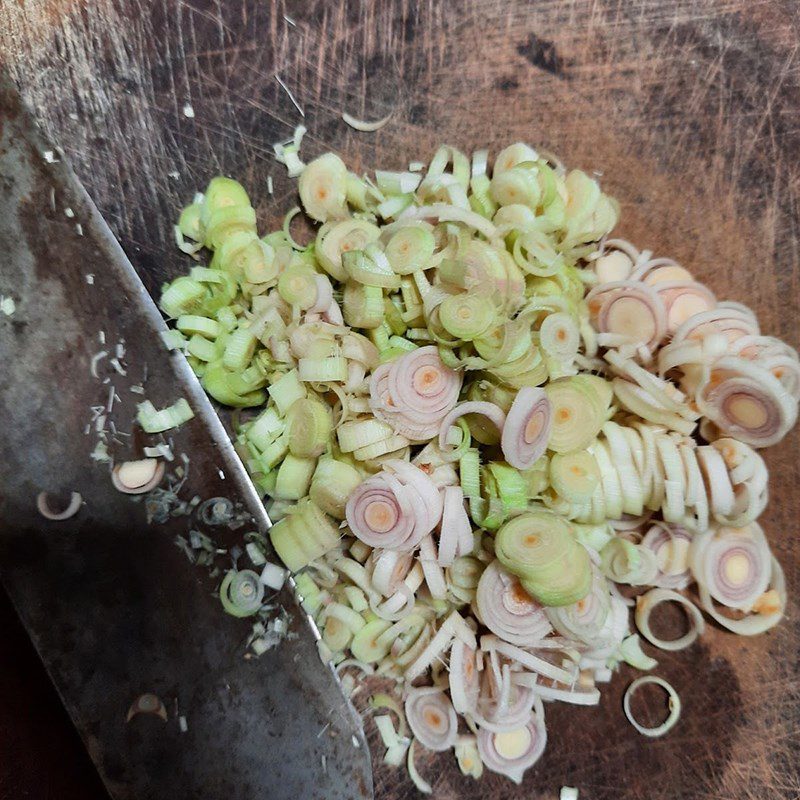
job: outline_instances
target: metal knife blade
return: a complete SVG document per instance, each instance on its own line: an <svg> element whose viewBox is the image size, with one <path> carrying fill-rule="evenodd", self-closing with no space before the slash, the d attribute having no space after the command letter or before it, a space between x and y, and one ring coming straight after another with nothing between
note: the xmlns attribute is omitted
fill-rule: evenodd
<svg viewBox="0 0 800 800"><path fill-rule="evenodd" d="M173 452L190 457L182 498L222 496L244 503L260 526L268 526L267 515L216 413L182 356L168 356L159 336L165 324L133 268L91 200L56 150L44 142L8 80L0 80L0 293L16 300L14 316L0 316L0 408L6 427L0 442L0 576L113 798L202 797L206 800L256 797L349 799L373 797L369 754L358 717L331 672L317 658L315 635L288 588L275 599L290 613L293 637L251 662L243 658L250 625L226 616L212 593L215 583L191 566L173 541L191 526L187 517L173 517L165 525L147 525L144 506L113 490L107 464L89 457L99 439L100 416L107 446L121 461L134 456L141 444L132 425L139 396L130 389L143 383L147 397L159 408L185 396L196 417L171 435ZM36 496L42 489L79 491L85 504L73 519L50 523L36 512ZM126 723L126 712L133 699L145 691L159 695L168 710L168 720L141 715ZM218 533L222 546L232 544L235 534Z"/></svg>

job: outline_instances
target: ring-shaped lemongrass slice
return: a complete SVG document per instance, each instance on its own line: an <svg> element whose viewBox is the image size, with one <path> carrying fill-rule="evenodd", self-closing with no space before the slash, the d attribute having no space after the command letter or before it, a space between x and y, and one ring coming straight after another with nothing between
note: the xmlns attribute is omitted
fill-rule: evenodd
<svg viewBox="0 0 800 800"><path fill-rule="evenodd" d="M474 721L482 728L497 733L512 731L524 726L529 718L536 699L534 691L529 687L516 685L511 676L519 673L511 673L509 663L505 662L501 667L499 680L495 675L494 668L484 668L480 694L477 708L471 715Z"/></svg>
<svg viewBox="0 0 800 800"><path fill-rule="evenodd" d="M766 590L770 582L771 562L771 553L762 529L756 522L741 528L721 527L698 543L699 551L693 555L692 563L695 579L708 590L709 594L718 602L727 607L747 611Z"/></svg>
<svg viewBox="0 0 800 800"><path fill-rule="evenodd" d="M705 623L702 614L694 604L682 595L670 589L657 588L651 590L637 598L635 617L636 624L639 630L648 641L655 646L668 651L675 651L684 649L692 644L705 631ZM673 640L662 640L653 633L650 627L649 618L654 608L664 602L675 602L682 606L686 613L691 625L690 630L682 636Z"/></svg>
<svg viewBox="0 0 800 800"><path fill-rule="evenodd" d="M556 631L567 638L583 642L591 646L605 644L601 641L611 609L611 599L606 579L602 575L595 574L592 587L588 595L573 605L546 609L546 616Z"/></svg>
<svg viewBox="0 0 800 800"><path fill-rule="evenodd" d="M385 597L389 597L394 594L405 579L411 569L414 560L410 553L393 550L376 550L373 555L372 586Z"/></svg>
<svg viewBox="0 0 800 800"><path fill-rule="evenodd" d="M429 750L440 752L450 749L455 743L458 731L457 716L452 704L443 691L435 687L411 688L405 703L405 711L408 724L419 742Z"/></svg>
<svg viewBox="0 0 800 800"><path fill-rule="evenodd" d="M427 473L415 465L400 459L389 459L384 464L384 470L395 474L400 481L409 488L415 489L423 501L424 509L427 514L426 534L430 532L439 522L442 516L443 502L440 492Z"/></svg>
<svg viewBox="0 0 800 800"><path fill-rule="evenodd" d="M674 333L671 341L678 343L692 339L701 339L713 334L722 334L731 343L743 336L758 335L759 331L758 322L752 315L733 308L724 308L721 303L717 308L694 315L688 318Z"/></svg>
<svg viewBox="0 0 800 800"><path fill-rule="evenodd" d="M443 364L436 346L428 346L416 349L393 361L388 375L390 396L397 410L407 416L410 420L425 423L435 420L439 420L456 405L461 385L461 374Z"/></svg>
<svg viewBox="0 0 800 800"><path fill-rule="evenodd" d="M456 712L460 714L471 714L476 709L480 690L480 674L478 660L483 654L471 648L463 642L456 640L451 647L448 677L451 699Z"/></svg>
<svg viewBox="0 0 800 800"><path fill-rule="evenodd" d="M692 281L684 281L672 282L658 283L655 287L666 308L667 328L668 333L674 333L689 319L698 314L713 310L716 305L716 299L709 289L702 284Z"/></svg>
<svg viewBox="0 0 800 800"><path fill-rule="evenodd" d="M643 283L652 286L667 282L689 282L693 281L693 277L691 273L683 267L675 263L653 266L642 278Z"/></svg>
<svg viewBox="0 0 800 800"><path fill-rule="evenodd" d="M479 729L477 739L478 749L484 764L489 770L506 776L519 785L522 781L525 771L536 763L543 753L546 746L547 736L544 722L537 714L532 714L527 724L517 730L499 733L494 733L484 728Z"/></svg>
<svg viewBox="0 0 800 800"><path fill-rule="evenodd" d="M414 507L407 489L393 476L382 473L366 480L351 493L346 504L345 515L351 531L360 540L373 547L407 550L413 549L419 543L411 538L417 528L424 527L427 516L424 508Z"/></svg>
<svg viewBox="0 0 800 800"><path fill-rule="evenodd" d="M506 415L500 407L487 401L466 401L458 404L445 416L440 425L438 442L440 450L447 452L454 449L448 445L448 434L456 421L468 414L479 414L487 418L496 427L499 432L503 431L506 419Z"/></svg>
<svg viewBox="0 0 800 800"><path fill-rule="evenodd" d="M142 494L150 491L158 485L163 477L165 469L164 462L157 459L149 458L141 460L128 462L116 465L112 473L112 483L118 491L129 494Z"/></svg>
<svg viewBox="0 0 800 800"><path fill-rule="evenodd" d="M698 403L705 415L714 422L721 431L754 447L765 447L779 442L793 425L797 417L797 403L772 373L745 359L730 357L717 360L711 372L708 382L699 388L697 396Z"/></svg>
<svg viewBox="0 0 800 800"><path fill-rule="evenodd" d="M503 640L513 644L523 646L532 645L549 634L553 630L542 606L531 597L522 587L517 577L507 572L498 561L494 561L484 571L478 584L475 600L475 606L480 619L486 627Z"/></svg>
<svg viewBox="0 0 800 800"><path fill-rule="evenodd" d="M80 508L83 502L82 496L77 492L71 492L70 501L62 511L54 511L51 505L51 500L47 492L43 491L37 495L37 509L42 516L51 521L61 521L69 518L75 515Z"/></svg>
<svg viewBox="0 0 800 800"><path fill-rule="evenodd" d="M756 600L751 613L739 619L730 618L718 612L707 588L702 584L698 583L698 591L703 609L717 622L727 629L740 635L757 635L774 627L783 617L787 602L787 596L784 573L778 561L772 556L771 567L770 588Z"/></svg>
<svg viewBox="0 0 800 800"><path fill-rule="evenodd" d="M688 554L692 536L683 527L656 522L649 529L643 538L641 544L655 552L658 574L654 580L655 585L662 588L675 589L684 589L690 581L690 575L688 563Z"/></svg>
<svg viewBox="0 0 800 800"><path fill-rule="evenodd" d="M659 737L667 733L678 721L681 711L680 699L676 691L667 681L655 676L643 676L633 681L627 689L624 695L623 704L625 715L633 727L642 735L653 738ZM665 721L656 727L644 727L634 718L630 706L632 697L643 685L653 684L661 687L666 691L668 698L668 706L669 714Z"/></svg>
<svg viewBox="0 0 800 800"><path fill-rule="evenodd" d="M721 518L729 515L732 511L734 503L734 496L733 489L724 460L718 450L710 446L703 446L696 449L697 459L704 481L711 509L715 517Z"/></svg>
<svg viewBox="0 0 800 800"><path fill-rule="evenodd" d="M633 269L633 262L630 256L622 250L613 250L599 257L593 262L592 266L600 283L606 283L623 281L628 279Z"/></svg>
<svg viewBox="0 0 800 800"><path fill-rule="evenodd" d="M652 288L643 284L630 281L622 281L600 285L591 290L586 298L586 302L599 333L616 335L631 343L641 343L652 349L660 343L667 331L667 317L664 302Z"/></svg>
<svg viewBox="0 0 800 800"><path fill-rule="evenodd" d="M547 447L553 422L551 402L541 388L523 387L517 394L506 417L505 423L502 429L501 448L506 461L512 466L518 469L528 469L541 457Z"/></svg>

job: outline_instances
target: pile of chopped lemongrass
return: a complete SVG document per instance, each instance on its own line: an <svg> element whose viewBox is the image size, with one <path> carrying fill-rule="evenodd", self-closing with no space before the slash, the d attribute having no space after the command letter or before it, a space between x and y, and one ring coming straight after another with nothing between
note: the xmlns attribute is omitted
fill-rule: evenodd
<svg viewBox="0 0 800 800"><path fill-rule="evenodd" d="M454 750L463 773L477 777L486 768L518 781L546 748L545 702L597 705L600 689L621 661L647 671L658 665L631 630L630 606L640 635L655 647L674 651L691 645L704 630L704 612L724 628L748 636L776 625L787 603L783 575L757 519L767 503L767 470L757 449L778 442L796 422L800 364L793 348L761 332L753 312L738 303L720 301L683 266L609 237L619 209L591 178L517 143L498 153L490 173L486 151L469 158L452 147L439 148L429 166L359 178L332 152L297 167L302 207L321 226L310 244L298 245L289 230L293 209L281 230L258 237L255 211L243 186L219 176L181 214L175 235L183 250L199 260L205 247L212 258L163 288L161 307L177 329L169 345L183 350L209 394L224 405L255 409L238 430L237 449L270 506L272 547L294 575L302 601L322 632L323 649L339 667L395 679L406 709L388 697L378 721L390 764L407 760L416 784L431 790L414 766L414 744L435 751ZM219 590L222 603L235 616L257 615L268 588L280 588L283 570L259 557L263 571L230 571ZM662 640L650 628L651 611L663 602L679 603L687 613L690 631L677 640ZM681 706L671 686L658 679L669 695L670 715L660 727L636 729L660 736L676 723Z"/></svg>

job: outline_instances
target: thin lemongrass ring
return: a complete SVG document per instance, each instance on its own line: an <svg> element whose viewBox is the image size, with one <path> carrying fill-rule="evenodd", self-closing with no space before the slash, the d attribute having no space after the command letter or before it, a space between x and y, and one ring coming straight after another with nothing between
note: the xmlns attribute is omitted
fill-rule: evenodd
<svg viewBox="0 0 800 800"><path fill-rule="evenodd" d="M78 512L83 502L82 496L77 492L71 492L70 501L62 511L54 511L51 502L51 498L47 492L43 491L37 495L37 509L42 516L51 521L62 521L72 517Z"/></svg>
<svg viewBox="0 0 800 800"><path fill-rule="evenodd" d="M626 717L634 728L642 735L653 738L660 737L672 729L679 719L681 711L681 704L679 696L673 687L665 680L655 676L643 676L633 681L626 690L623 700L623 706ZM643 685L654 684L664 689L667 694L669 714L665 721L656 727L643 727L634 717L630 707L633 696Z"/></svg>
<svg viewBox="0 0 800 800"><path fill-rule="evenodd" d="M719 624L725 628L739 635L749 636L761 634L775 626L783 617L787 602L787 596L784 573L778 561L772 556L771 565L770 589L758 599L751 613L740 619L731 618L722 614L714 607L714 603L706 587L698 582L698 591L703 609Z"/></svg>
<svg viewBox="0 0 800 800"><path fill-rule="evenodd" d="M466 401L458 404L445 416L440 425L439 432L439 448L445 452L454 449L448 445L448 435L455 422L465 416L471 414L479 414L485 417L502 433L507 415L494 403L483 401Z"/></svg>
<svg viewBox="0 0 800 800"><path fill-rule="evenodd" d="M596 321L598 332L623 336L627 341L641 343L651 347L656 346L663 338L667 330L666 310L663 302L656 291L643 284L630 281L622 281L599 285L586 296L586 302L593 317Z"/></svg>
<svg viewBox="0 0 800 800"><path fill-rule="evenodd" d="M450 701L444 692L434 687L425 687L417 689L410 689L405 704L406 719L413 733L422 745L435 752L441 752L450 749L454 744L457 737L458 727L456 713Z"/></svg>
<svg viewBox="0 0 800 800"><path fill-rule="evenodd" d="M468 714L473 712L477 705L480 688L480 674L478 666L479 653L459 640L455 640L451 649L448 676L450 692L453 705L458 714Z"/></svg>
<svg viewBox="0 0 800 800"><path fill-rule="evenodd" d="M639 630L648 641L655 646L668 651L677 651L689 647L705 631L705 622L699 609L685 597L669 589L655 588L637 598L635 617L636 624ZM650 628L649 618L654 608L664 602L674 602L680 604L685 611L690 623L690 630L682 636L673 640L662 640L655 635Z"/></svg>
<svg viewBox="0 0 800 800"><path fill-rule="evenodd" d="M692 535L681 526L672 526L665 523L656 522L649 529L642 540L642 545L652 550L655 554L659 572L655 579L656 585L662 588L675 589L683 589L688 585L690 578L688 559L689 546L692 540Z"/></svg>
<svg viewBox="0 0 800 800"><path fill-rule="evenodd" d="M479 752L486 767L494 772L507 776L517 784L521 783L525 771L538 761L545 749L547 738L544 722L536 714L532 714L527 725L516 730L500 733L494 733L484 728L479 730L477 740Z"/></svg>
<svg viewBox="0 0 800 800"><path fill-rule="evenodd" d="M494 561L484 571L478 583L475 601L475 606L481 620L486 627L502 639L512 644L523 646L531 645L548 635L553 630L541 605L532 598L522 587L518 579L503 569L498 561Z"/></svg>
<svg viewBox="0 0 800 800"><path fill-rule="evenodd" d="M540 458L547 448L552 427L552 408L549 398L541 388L523 387L518 393L511 406L502 429L501 446L507 462L517 469L528 469Z"/></svg>

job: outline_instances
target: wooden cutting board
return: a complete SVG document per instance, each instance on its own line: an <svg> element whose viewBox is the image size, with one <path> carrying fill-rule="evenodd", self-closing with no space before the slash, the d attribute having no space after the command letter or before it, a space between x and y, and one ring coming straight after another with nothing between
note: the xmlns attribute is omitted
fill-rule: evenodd
<svg viewBox="0 0 800 800"><path fill-rule="evenodd" d="M172 244L172 223L180 207L216 173L240 178L258 201L261 223L274 226L295 200L295 187L272 157L272 142L289 137L298 122L309 128L302 152L308 157L333 148L355 169L402 169L410 160L427 160L441 141L468 150L524 140L554 151L569 164L595 172L623 206L620 234L658 254L677 257L722 297L746 302L757 311L764 330L799 346L800 240L798 233L800 94L798 51L799 6L792 1L598 0L400 2L181 0L9 0L0 7L0 51L38 120L63 149L151 291L187 266ZM679 726L663 740L645 741L623 721L620 696L633 674L623 671L605 691L599 710L548 706L549 749L521 789L494 775L477 784L461 777L450 757L419 765L435 786L435 797L555 798L562 784L577 786L588 800L797 798L800 794L800 709L798 604L791 600L785 623L775 632L749 641L711 628L701 643L676 656L661 655L658 673L674 683L685 706ZM773 501L762 519L793 591L800 585L797 432L767 453ZM376 797L407 798L417 796L404 771L378 770ZM373 120L393 111L391 123L375 134L358 133L341 122L341 111ZM303 118L275 77L284 81L305 113ZM271 174L276 193L265 192Z"/></svg>

